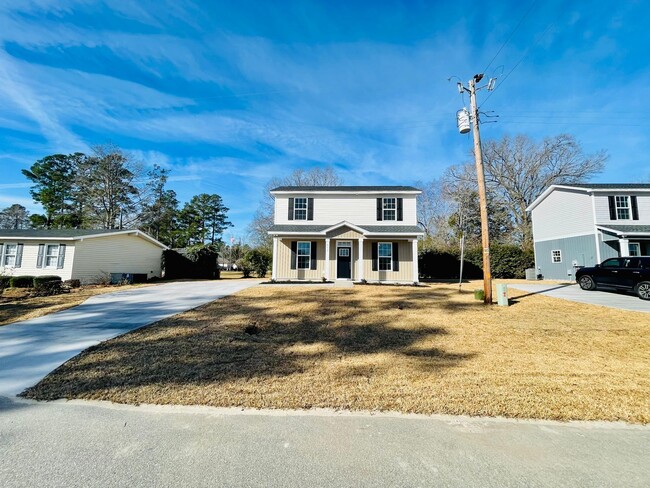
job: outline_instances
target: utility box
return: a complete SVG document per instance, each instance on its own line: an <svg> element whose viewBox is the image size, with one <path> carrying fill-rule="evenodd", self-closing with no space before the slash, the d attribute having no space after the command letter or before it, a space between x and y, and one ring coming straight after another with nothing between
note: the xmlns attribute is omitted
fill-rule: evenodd
<svg viewBox="0 0 650 488"><path fill-rule="evenodd" d="M498 284L496 285L497 295L497 301L499 306L507 306L509 305L507 284Z"/></svg>
<svg viewBox="0 0 650 488"><path fill-rule="evenodd" d="M525 270L525 276L526 280L530 280L532 281L537 279L537 273L535 268L529 268Z"/></svg>

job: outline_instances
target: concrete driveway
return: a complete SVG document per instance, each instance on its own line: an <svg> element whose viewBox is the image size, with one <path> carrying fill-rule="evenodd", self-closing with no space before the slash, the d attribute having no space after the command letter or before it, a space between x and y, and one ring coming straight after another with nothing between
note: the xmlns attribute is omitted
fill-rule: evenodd
<svg viewBox="0 0 650 488"><path fill-rule="evenodd" d="M206 407L130 406L93 402L13 402L0 400L0 484L3 488L34 487L233 487L510 487L647 487L650 479L650 428L616 423L587 422L565 423L441 416L345 414L328 411L300 412L218 409Z"/></svg>
<svg viewBox="0 0 650 488"><path fill-rule="evenodd" d="M35 384L50 372L88 347L146 325L258 284L258 280L225 280L221 281L195 281L170 283L94 296L79 306L49 315L0 327L0 395L15 395Z"/></svg>
<svg viewBox="0 0 650 488"><path fill-rule="evenodd" d="M522 284L516 283L507 286L520 290L581 303L591 304L631 311L650 312L650 301L642 300L636 296L631 294L626 294L614 291L586 291L581 289L576 283L568 285L528 284Z"/></svg>

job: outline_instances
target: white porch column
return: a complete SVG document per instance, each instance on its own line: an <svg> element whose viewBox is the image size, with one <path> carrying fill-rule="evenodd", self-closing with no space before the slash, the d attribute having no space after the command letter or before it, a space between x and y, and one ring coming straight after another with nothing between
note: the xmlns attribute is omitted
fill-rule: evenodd
<svg viewBox="0 0 650 488"><path fill-rule="evenodd" d="M358 264L357 281L360 281L364 279L364 262L363 247L364 239L359 237L358 242L358 248L359 246L358 255Z"/></svg>
<svg viewBox="0 0 650 488"><path fill-rule="evenodd" d="M413 282L415 283L419 282L419 277L418 254L418 240L415 238L412 242L413 264Z"/></svg>
<svg viewBox="0 0 650 488"><path fill-rule="evenodd" d="M278 244L279 238L277 237L273 237L273 249L272 270L272 280L276 280L277 278L277 260Z"/></svg>
<svg viewBox="0 0 650 488"><path fill-rule="evenodd" d="M326 281L330 281L330 238L326 238L325 241L325 277Z"/></svg>
<svg viewBox="0 0 650 488"><path fill-rule="evenodd" d="M626 257L629 256L629 240L625 238L620 238L619 241L620 253L618 254L622 257Z"/></svg>

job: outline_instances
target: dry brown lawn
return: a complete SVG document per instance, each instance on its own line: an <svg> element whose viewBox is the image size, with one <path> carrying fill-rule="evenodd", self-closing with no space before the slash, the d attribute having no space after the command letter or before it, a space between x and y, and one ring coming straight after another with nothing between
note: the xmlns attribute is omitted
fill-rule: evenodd
<svg viewBox="0 0 650 488"><path fill-rule="evenodd" d="M81 304L91 296L119 291L135 287L146 286L149 285L129 285L125 286L91 286L70 290L70 293L45 297L28 298L30 290L26 289L5 289L0 295L0 326L19 321L35 318L63 310Z"/></svg>
<svg viewBox="0 0 650 488"><path fill-rule="evenodd" d="M121 403L188 404L266 408L305 409L315 407L358 410L456 414L548 419L619 420L635 423L650 423L650 321L648 315L576 303L511 290L511 307L486 307L473 299L472 290L481 284L468 283L459 294L457 284L433 284L421 287L356 286L352 289L313 287L259 286L93 347L59 368L24 395L36 399L77 398L108 400Z"/></svg>

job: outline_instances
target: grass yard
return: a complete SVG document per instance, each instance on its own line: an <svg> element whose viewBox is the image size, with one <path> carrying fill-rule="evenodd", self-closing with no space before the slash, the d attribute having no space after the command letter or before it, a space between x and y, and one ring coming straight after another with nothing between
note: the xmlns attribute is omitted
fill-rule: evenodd
<svg viewBox="0 0 650 488"><path fill-rule="evenodd" d="M28 298L29 289L17 289L9 288L4 290L0 295L0 326L19 321L35 318L63 310L81 304L91 296L125 290L134 287L147 286L145 285L128 285L126 286L91 286L73 289L68 293L45 297Z"/></svg>
<svg viewBox="0 0 650 488"><path fill-rule="evenodd" d="M316 407L343 409L479 415L546 419L621 420L634 423L650 423L650 326L647 314L602 308L509 290L514 302L511 307L486 307L473 299L472 292L480 283L465 283L461 294L455 284L433 284L421 287L357 286L351 289L271 286L255 287L94 347L69 361L24 394L34 399L78 398L108 400L121 403L148 403L302 409Z"/></svg>

